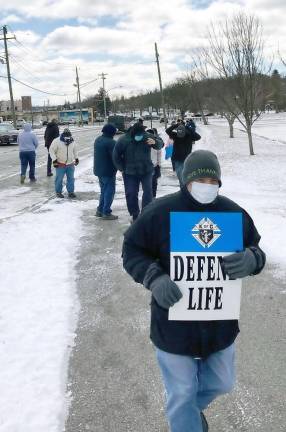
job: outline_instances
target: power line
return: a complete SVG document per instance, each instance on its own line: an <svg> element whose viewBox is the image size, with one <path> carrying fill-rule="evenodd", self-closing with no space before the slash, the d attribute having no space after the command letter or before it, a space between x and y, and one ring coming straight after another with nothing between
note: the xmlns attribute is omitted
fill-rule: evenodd
<svg viewBox="0 0 286 432"><path fill-rule="evenodd" d="M42 79L41 79L32 73L31 70L26 69L23 65L15 56L10 54L10 58L12 58L14 62L16 62L18 66L22 68L28 75L29 73L29 76L34 78L34 79L38 81L42 81Z"/></svg>
<svg viewBox="0 0 286 432"><path fill-rule="evenodd" d="M97 79L94 79L88 82L84 83L80 85L81 88L86 86L98 80L99 80L99 78L95 78Z"/></svg>
<svg viewBox="0 0 286 432"><path fill-rule="evenodd" d="M15 40L22 48L27 53L31 56L31 53L34 57L34 61L33 59L30 59L34 62L39 62L44 63L46 64L47 62L52 64L53 65L58 65L62 67L63 68L70 69L74 69L74 67L73 65L69 65L52 60L54 59L49 59L41 58L34 53L30 48L26 47L16 38ZM16 44L12 44L17 48L20 49Z"/></svg>
<svg viewBox="0 0 286 432"><path fill-rule="evenodd" d="M50 95L57 96L63 96L63 97L76 94L76 92L71 93L59 94L48 92L38 89L17 79L11 76L11 79L27 87L39 92ZM6 79L9 77L0 75L0 78L4 78Z"/></svg>

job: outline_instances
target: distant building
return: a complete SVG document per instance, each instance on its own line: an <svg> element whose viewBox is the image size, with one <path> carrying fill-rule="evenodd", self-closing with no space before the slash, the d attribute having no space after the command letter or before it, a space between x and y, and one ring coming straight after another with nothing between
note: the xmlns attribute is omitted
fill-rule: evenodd
<svg viewBox="0 0 286 432"><path fill-rule="evenodd" d="M11 104L10 100L8 101L0 101L0 111L4 113L11 112ZM20 100L14 100L14 103L15 111L22 112L22 99L18 99Z"/></svg>
<svg viewBox="0 0 286 432"><path fill-rule="evenodd" d="M21 97L22 103L22 110L23 112L27 111L31 112L32 110L32 101L31 96L23 96Z"/></svg>

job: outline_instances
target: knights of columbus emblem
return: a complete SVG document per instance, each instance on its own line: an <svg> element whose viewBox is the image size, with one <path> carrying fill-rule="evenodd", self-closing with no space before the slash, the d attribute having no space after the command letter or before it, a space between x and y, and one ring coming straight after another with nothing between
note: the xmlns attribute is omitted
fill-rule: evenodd
<svg viewBox="0 0 286 432"><path fill-rule="evenodd" d="M211 221L208 217L204 217L200 222L196 224L192 230L192 236L205 248L209 248L221 235L220 233L221 231L217 225Z"/></svg>

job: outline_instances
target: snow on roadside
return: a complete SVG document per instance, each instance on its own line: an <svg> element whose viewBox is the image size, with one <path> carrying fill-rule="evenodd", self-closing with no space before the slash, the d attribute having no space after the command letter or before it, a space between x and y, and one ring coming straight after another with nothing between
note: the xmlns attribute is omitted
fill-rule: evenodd
<svg viewBox="0 0 286 432"><path fill-rule="evenodd" d="M1 360L0 377L0 432L59 432L63 428L68 402L66 395L66 380L69 352L74 340L78 309L77 296L75 291L77 255L81 232L81 216L83 208L89 206L90 202L52 200L37 213L27 213L0 224L1 247L0 256L1 288L0 293L1 310L0 315L0 356Z"/></svg>

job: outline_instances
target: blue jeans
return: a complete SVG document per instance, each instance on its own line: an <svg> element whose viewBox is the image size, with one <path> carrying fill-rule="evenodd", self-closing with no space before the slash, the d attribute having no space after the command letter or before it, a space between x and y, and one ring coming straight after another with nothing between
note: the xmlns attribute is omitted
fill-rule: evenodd
<svg viewBox="0 0 286 432"><path fill-rule="evenodd" d="M112 210L111 211L111 206L114 198L115 192L116 176L115 178L115 175L111 177L98 177L101 191L99 202L99 204L97 208L97 211L105 215L111 214Z"/></svg>
<svg viewBox="0 0 286 432"><path fill-rule="evenodd" d="M35 151L20 151L19 155L21 163L21 176L26 176L26 172L29 164L29 178L33 180L34 178L35 180L35 165L36 155Z"/></svg>
<svg viewBox="0 0 286 432"><path fill-rule="evenodd" d="M140 184L141 182L143 192L142 201L142 209L148 204L152 201L153 197L152 186L152 180L153 172L149 173L141 176L139 176L124 174L123 176L125 191L127 207L130 215L135 219L137 218L140 212L139 205L138 197Z"/></svg>
<svg viewBox="0 0 286 432"><path fill-rule="evenodd" d="M180 186L183 186L182 175L183 168L184 164L184 162L178 161L174 161L174 168L180 183Z"/></svg>
<svg viewBox="0 0 286 432"><path fill-rule="evenodd" d="M195 359L190 356L173 354L165 352L156 348L157 358L162 374L167 396L167 402L166 409L171 432L203 432L200 414L217 396L230 392L234 385L235 378L234 357L235 352L234 343L227 348L217 352L204 359Z"/></svg>
<svg viewBox="0 0 286 432"><path fill-rule="evenodd" d="M74 165L68 165L64 167L60 167L56 168L55 189L57 194L62 192L63 183L63 179L66 174L67 180L67 182L66 186L68 193L70 193L74 192L74 169L75 171Z"/></svg>

